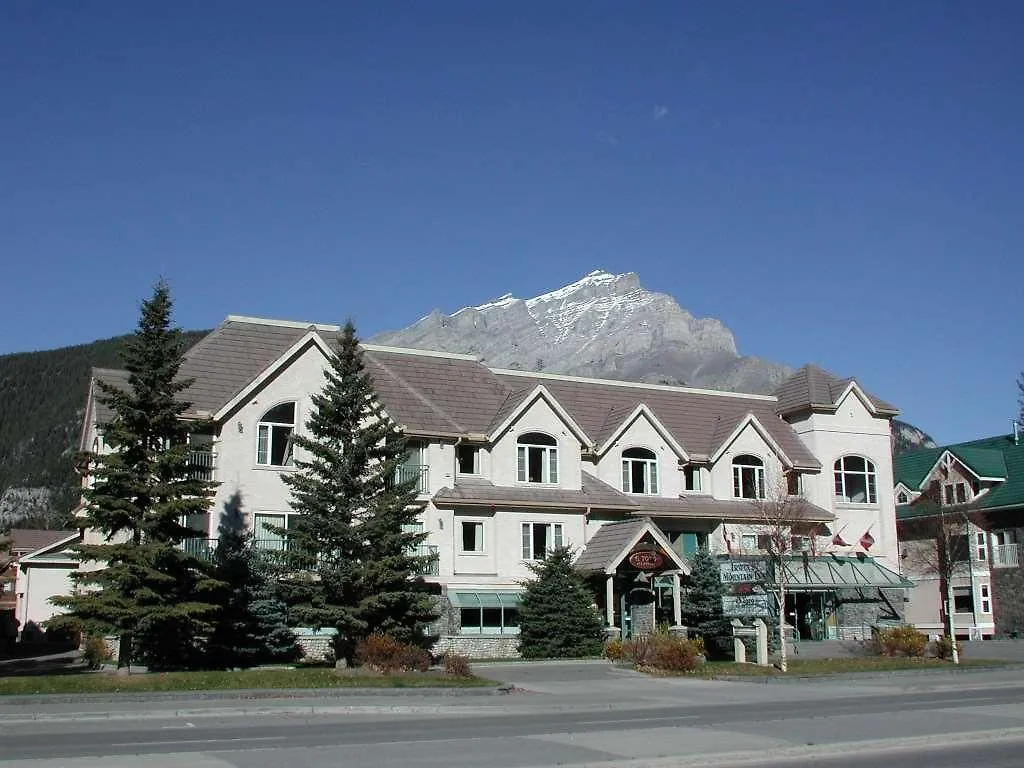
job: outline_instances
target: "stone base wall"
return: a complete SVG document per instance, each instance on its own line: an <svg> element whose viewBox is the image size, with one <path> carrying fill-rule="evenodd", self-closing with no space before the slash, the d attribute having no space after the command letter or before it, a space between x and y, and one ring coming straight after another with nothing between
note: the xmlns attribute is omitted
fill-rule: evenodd
<svg viewBox="0 0 1024 768"><path fill-rule="evenodd" d="M993 598L993 615L996 627L996 634L1002 636L1024 636L1024 568L993 568L991 572L991 582Z"/></svg>
<svg viewBox="0 0 1024 768"><path fill-rule="evenodd" d="M443 655L447 653L452 653L465 656L474 659L495 659L520 658L518 647L519 639L517 635L502 635L498 636L490 635L449 635L440 637L433 649L434 655Z"/></svg>

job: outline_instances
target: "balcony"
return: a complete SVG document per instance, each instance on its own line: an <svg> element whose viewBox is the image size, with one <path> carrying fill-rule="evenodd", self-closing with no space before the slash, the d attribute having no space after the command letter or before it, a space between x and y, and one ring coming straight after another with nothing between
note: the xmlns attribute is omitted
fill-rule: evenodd
<svg viewBox="0 0 1024 768"><path fill-rule="evenodd" d="M431 559L423 565L419 573L424 576L435 576L439 575L438 547L435 545L426 545L422 544L417 547L417 555L423 557L428 557Z"/></svg>
<svg viewBox="0 0 1024 768"><path fill-rule="evenodd" d="M991 549L993 567L1019 567L1018 544L1013 542L1012 544L996 545L992 545Z"/></svg>
<svg viewBox="0 0 1024 768"><path fill-rule="evenodd" d="M395 482L400 484L411 481L416 481L416 490L420 493L427 493L429 490L429 465L425 465L408 464L400 467L396 470Z"/></svg>
<svg viewBox="0 0 1024 768"><path fill-rule="evenodd" d="M189 453L189 470L188 475L189 479L210 482L214 481L215 455L212 451L206 450L191 450Z"/></svg>

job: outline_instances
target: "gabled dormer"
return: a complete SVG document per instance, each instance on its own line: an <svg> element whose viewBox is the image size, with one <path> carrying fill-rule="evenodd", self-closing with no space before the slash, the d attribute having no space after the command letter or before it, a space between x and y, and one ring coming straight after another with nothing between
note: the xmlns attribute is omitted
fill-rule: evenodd
<svg viewBox="0 0 1024 768"><path fill-rule="evenodd" d="M763 499L784 491L788 486L788 477L801 470L818 471L819 466L799 466L782 448L762 422L752 413L747 413L734 424L721 424L718 431L722 436L710 457L713 493L716 498Z"/></svg>
<svg viewBox="0 0 1024 768"><path fill-rule="evenodd" d="M678 497L684 489L680 469L691 462L690 455L648 405L641 402L622 418L617 419L611 430L594 451L595 473L603 480L624 493L634 495Z"/></svg>

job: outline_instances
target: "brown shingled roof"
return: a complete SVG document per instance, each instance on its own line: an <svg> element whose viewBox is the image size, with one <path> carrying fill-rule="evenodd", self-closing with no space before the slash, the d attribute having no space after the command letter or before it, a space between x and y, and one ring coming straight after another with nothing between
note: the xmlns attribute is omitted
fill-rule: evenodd
<svg viewBox="0 0 1024 768"><path fill-rule="evenodd" d="M9 534L12 555L22 556L57 543L79 533L75 530L12 529Z"/></svg>
<svg viewBox="0 0 1024 768"><path fill-rule="evenodd" d="M582 510L595 509L624 511L638 507L632 498L618 491L587 472L582 472L582 489L578 491L554 487L532 486L498 486L480 477L461 477L455 482L454 487L441 489L434 497L435 504L442 506L490 506L551 507Z"/></svg>
<svg viewBox="0 0 1024 768"><path fill-rule="evenodd" d="M801 368L779 386L774 395L778 398L777 413L784 415L804 410L819 409L831 410L836 407L838 399L854 379L850 378L841 379L812 363ZM891 404L861 389L865 395L877 410L894 415L898 413L898 409Z"/></svg>

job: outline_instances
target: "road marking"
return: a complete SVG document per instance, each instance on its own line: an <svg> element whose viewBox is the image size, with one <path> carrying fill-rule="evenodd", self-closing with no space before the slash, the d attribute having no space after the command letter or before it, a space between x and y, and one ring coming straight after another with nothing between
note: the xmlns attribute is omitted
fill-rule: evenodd
<svg viewBox="0 0 1024 768"><path fill-rule="evenodd" d="M193 744L210 744L231 742L284 741L290 737L284 736L248 736L246 737L233 737L202 739L188 739L149 741L126 742L115 742L110 746L119 747L164 746L170 745Z"/></svg>

